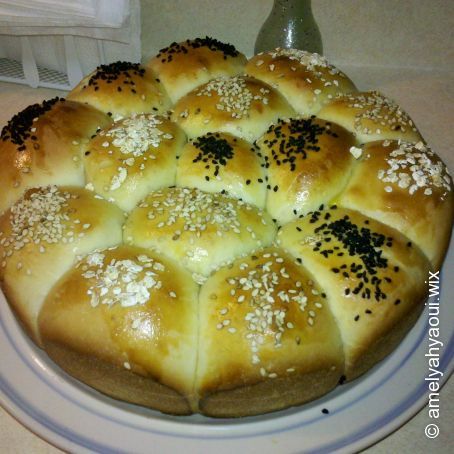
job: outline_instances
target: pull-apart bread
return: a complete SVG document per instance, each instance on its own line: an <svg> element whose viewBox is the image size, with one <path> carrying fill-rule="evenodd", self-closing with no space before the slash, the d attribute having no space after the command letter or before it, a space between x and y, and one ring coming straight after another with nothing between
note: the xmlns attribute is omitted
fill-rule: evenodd
<svg viewBox="0 0 454 454"><path fill-rule="evenodd" d="M108 396L176 415L199 413L220 418L260 414L302 404L326 394L342 382L358 378L393 351L416 322L425 304L428 272L441 268L449 242L454 212L452 180L445 165L425 141L408 114L392 100L377 91L358 92L351 80L322 56L295 49L276 49L248 59L231 45L207 37L171 44L143 64L122 61L98 67L64 98L33 105L14 116L1 132L0 279L2 291L25 332L66 372Z"/></svg>

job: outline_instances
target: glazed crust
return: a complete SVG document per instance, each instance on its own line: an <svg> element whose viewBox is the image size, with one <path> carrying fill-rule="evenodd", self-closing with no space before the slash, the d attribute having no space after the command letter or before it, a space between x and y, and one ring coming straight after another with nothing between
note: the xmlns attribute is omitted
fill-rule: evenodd
<svg viewBox="0 0 454 454"><path fill-rule="evenodd" d="M142 404L156 399L156 394L165 389L161 408L169 408L171 400L175 404L174 413L188 412L187 406L193 392L193 384L196 356L197 326L197 287L189 273L173 262L154 255L140 248L123 246L93 253L79 263L60 280L47 297L39 317L40 330L45 344L49 347L55 359L65 367L76 371L80 377L86 377L91 385L108 394L127 396ZM108 380L97 380L101 373L110 370L115 374ZM140 388L150 389L153 395L140 397ZM69 357L77 361L72 366L64 354L68 351L73 352ZM118 376L126 385L125 389L114 380ZM119 280L114 277L114 270L120 274ZM135 292L136 298L130 298L131 292ZM100 364L89 357L100 359ZM121 278L128 275L128 282ZM141 387L135 390L137 382Z"/></svg>
<svg viewBox="0 0 454 454"><path fill-rule="evenodd" d="M233 46L208 38L173 43L144 66L120 61L100 68L84 79L65 100L50 100L21 111L2 131L0 177L4 183L0 199L0 285L11 307L27 333L65 372L110 397L176 415L201 414L221 418L257 415L303 404L327 393L340 382L361 376L394 350L416 322L425 303L429 270L439 270L448 246L454 214L453 183L444 164L425 143L413 122L401 107L377 92L357 92L351 80L320 56L297 50L277 50L253 57L249 62Z"/></svg>
<svg viewBox="0 0 454 454"><path fill-rule="evenodd" d="M245 76L237 76L231 78L221 77L195 89L179 100L175 106L172 119L178 123L190 138L198 137L210 132L216 131L230 133L246 140L253 141L257 139L265 132L269 125L281 118L288 118L295 114L293 110L282 95L268 85L254 78Z"/></svg>
<svg viewBox="0 0 454 454"><path fill-rule="evenodd" d="M84 162L87 181L97 193L115 203L123 210L130 211L151 191L174 185L175 179L177 160L183 146L186 142L185 134L177 125L164 117L151 114L142 114L132 116L119 121L100 131L87 145L84 154ZM130 131L135 131L135 135L131 138Z"/></svg>
<svg viewBox="0 0 454 454"><path fill-rule="evenodd" d="M68 94L67 99L88 104L111 116L114 120L137 113L153 113L157 114L166 112L171 106L168 96L159 80L152 70L141 65L127 62L117 62L107 65L102 65L88 75Z"/></svg>
<svg viewBox="0 0 454 454"><path fill-rule="evenodd" d="M73 265L78 255L85 254L98 247L106 247L114 245L121 241L123 217L123 213L115 206L102 199L97 199L93 193L81 188L58 187L54 186L30 190L11 208L0 217L0 254L3 258L0 268L0 282L8 300L35 342L41 344L37 321L44 299L59 277Z"/></svg>
<svg viewBox="0 0 454 454"><path fill-rule="evenodd" d="M258 142L267 166L268 182L267 211L282 224L288 222L317 208L322 203L328 200L332 200L346 185L353 167L353 157L349 150L355 143L353 136L347 131L337 125L314 118L283 121L271 126Z"/></svg>
<svg viewBox="0 0 454 454"><path fill-rule="evenodd" d="M29 107L20 113L9 122L8 129L3 131L0 143L0 153L2 157L2 164L0 168L0 179L7 190L2 191L0 197L0 213L10 207L27 189L52 184L60 185L83 186L84 182L84 170L82 158L85 147L90 138L98 129L106 126L111 123L111 119L101 112L89 106L75 102L55 99L40 104L36 104Z"/></svg>
<svg viewBox="0 0 454 454"><path fill-rule="evenodd" d="M323 106L340 94L355 92L356 88L352 81L342 72L328 63L326 59L319 55L299 50L278 48L272 51L259 54L251 58L245 68L245 73L261 80L281 92L298 114L307 117L318 113Z"/></svg>
<svg viewBox="0 0 454 454"><path fill-rule="evenodd" d="M176 183L180 187L198 188L207 192L223 192L263 209L266 201L268 177L266 173L263 156L258 147L251 143L227 133L209 133L188 142L184 148L178 161Z"/></svg>
<svg viewBox="0 0 454 454"><path fill-rule="evenodd" d="M418 248L399 232L357 212L334 206L315 211L304 218L288 224L281 229L278 236L278 244L300 259L304 265L314 274L327 296L327 300L341 334L345 358L345 374L349 380L363 373L388 352L392 350L420 312L427 292L425 283L431 264ZM409 323L402 322L409 319Z"/></svg>
<svg viewBox="0 0 454 454"><path fill-rule="evenodd" d="M216 40L205 38L185 41L180 43L173 43L168 47L160 50L158 54L147 63L147 67L153 70L166 89L173 103L175 103L181 98L196 87L206 83L210 80L221 76L228 77L235 76L243 72L247 59L231 45L222 43Z"/></svg>
<svg viewBox="0 0 454 454"><path fill-rule="evenodd" d="M439 270L449 243L454 213L454 198L451 190L452 181L440 159L427 147L421 142L415 144L395 141L366 143L346 189L338 198L338 202L346 207L354 209L393 227L402 232L427 255L435 271ZM422 172L420 180L415 172Z"/></svg>
<svg viewBox="0 0 454 454"><path fill-rule="evenodd" d="M423 140L414 122L404 110L392 100L377 91L357 92L338 96L322 108L317 114L319 118L337 123L354 134L359 144L380 140L402 140L410 142L417 142Z"/></svg>

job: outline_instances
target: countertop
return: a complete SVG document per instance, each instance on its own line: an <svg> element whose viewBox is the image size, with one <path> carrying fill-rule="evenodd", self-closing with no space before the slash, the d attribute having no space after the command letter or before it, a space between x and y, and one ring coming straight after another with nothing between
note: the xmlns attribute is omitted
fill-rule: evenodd
<svg viewBox="0 0 454 454"><path fill-rule="evenodd" d="M398 102L410 115L430 146L439 154L450 169L454 172L454 154L452 148L454 144L454 76L446 72L438 72L410 68L352 67L341 67L357 84L360 89L377 89ZM440 396L440 435L434 440L427 439L424 434L424 427L430 422L427 407L423 409L399 429L373 446L364 451L373 454L396 452L411 452L416 453L429 452L446 453L451 452L454 445L453 425L454 415L454 381L452 377L442 390ZM4 454L22 452L44 454L53 454L62 452L31 432L1 408L0 411L0 451ZM13 115L30 104L57 96L64 96L65 92L43 89L34 89L16 84L0 83L0 128L4 125Z"/></svg>

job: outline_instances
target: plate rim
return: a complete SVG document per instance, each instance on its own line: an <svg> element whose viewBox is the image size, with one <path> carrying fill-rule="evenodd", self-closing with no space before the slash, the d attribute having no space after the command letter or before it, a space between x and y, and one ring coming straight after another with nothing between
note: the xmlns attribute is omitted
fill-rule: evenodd
<svg viewBox="0 0 454 454"><path fill-rule="evenodd" d="M403 425L425 406L428 400L428 392L424 382L414 388L411 394L397 406L390 406L387 412L376 421L374 425L370 424L356 434L350 433L339 440L332 442L328 445L320 445L319 449L303 452L325 452L332 449L333 444L337 442L336 450L354 449L355 451L366 448L378 442ZM65 450L71 449L80 452L110 452L106 447L99 444L96 448L97 443L88 439L86 445L78 443L54 431L47 425L33 417L29 411L19 407L11 396L12 391L5 390L5 383L0 372L0 404L11 416L38 436L57 448ZM440 306L448 305L448 295L454 292L454 283L447 276L452 276L454 269L454 248L452 243L445 258L445 263L441 271L441 281L439 298ZM453 372L454 366L454 326L446 342L444 352L440 357L440 369L445 374L439 382L441 389ZM422 319L427 316L427 305L419 319L417 325L423 324L417 343L404 361L410 360L417 350L422 348L421 346L428 332L428 319L422 323ZM212 439L219 439L228 440L241 438L250 440L258 436L246 434L242 437L229 437L225 438L215 435ZM0 335L5 336L4 318L0 312ZM377 365L379 366L383 364L400 349L401 345L384 360ZM301 427L290 427L278 432L294 431L301 430ZM165 433L159 435L175 439L175 435ZM375 375L374 368L371 372L371 377L366 377L366 381ZM0 293L0 303L7 299ZM198 440L201 435L195 435L193 439ZM13 316L7 304L5 310L10 311L12 318ZM76 439L81 437L74 432ZM180 435L181 440L188 437ZM415 332L414 326L410 332ZM448 307L444 309L449 313ZM390 415L395 416L390 419Z"/></svg>

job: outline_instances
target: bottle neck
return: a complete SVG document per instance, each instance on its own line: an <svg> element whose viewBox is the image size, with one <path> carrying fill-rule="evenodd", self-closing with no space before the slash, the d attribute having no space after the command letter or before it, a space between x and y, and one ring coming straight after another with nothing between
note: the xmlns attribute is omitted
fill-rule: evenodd
<svg viewBox="0 0 454 454"><path fill-rule="evenodd" d="M312 11L311 0L274 0L272 11L275 13L297 15L311 15Z"/></svg>

